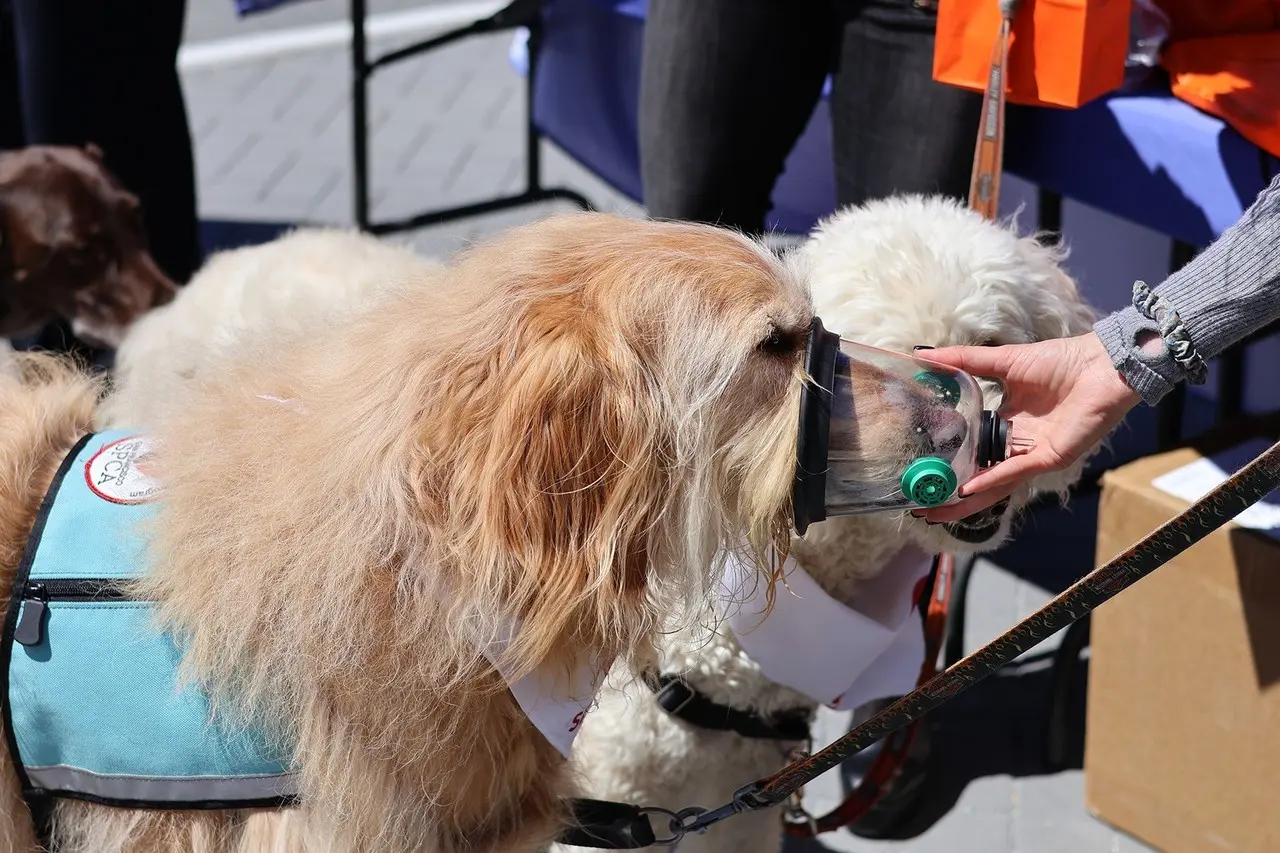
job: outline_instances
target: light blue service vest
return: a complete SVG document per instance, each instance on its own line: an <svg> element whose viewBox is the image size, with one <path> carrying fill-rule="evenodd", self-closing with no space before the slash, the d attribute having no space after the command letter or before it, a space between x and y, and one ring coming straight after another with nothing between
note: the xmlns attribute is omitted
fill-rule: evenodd
<svg viewBox="0 0 1280 853"><path fill-rule="evenodd" d="M75 797L105 804L149 808L225 808L284 805L297 795L288 757L272 754L262 734L213 720L209 698L193 687L177 687L178 646L152 622L154 603L126 599L110 582L137 576L145 565L135 525L153 515L156 487L135 464L145 450L146 437L135 432L111 431L86 436L67 455L43 501L20 565L0 647L0 668L7 680L3 709L5 736L20 774L27 803L43 797Z"/></svg>

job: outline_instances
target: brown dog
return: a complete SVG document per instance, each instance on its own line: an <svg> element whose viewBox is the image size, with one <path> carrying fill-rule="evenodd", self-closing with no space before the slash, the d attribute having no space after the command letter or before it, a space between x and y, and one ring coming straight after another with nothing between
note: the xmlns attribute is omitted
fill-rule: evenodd
<svg viewBox="0 0 1280 853"><path fill-rule="evenodd" d="M149 309L172 300L177 286L159 269L149 252L139 199L127 190L103 164L101 152L92 144L84 148L37 146L0 153L0 338L33 333L52 320L67 319L77 337L95 347L116 348L130 324Z"/></svg>

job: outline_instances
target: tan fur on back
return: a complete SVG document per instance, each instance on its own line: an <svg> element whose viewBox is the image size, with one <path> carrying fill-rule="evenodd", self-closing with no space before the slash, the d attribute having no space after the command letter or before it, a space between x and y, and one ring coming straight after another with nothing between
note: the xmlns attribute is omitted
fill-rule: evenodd
<svg viewBox="0 0 1280 853"><path fill-rule="evenodd" d="M470 251L441 274L386 289L342 323L307 336L261 341L194 383L187 407L154 425L159 448L147 463L165 488L146 534L154 565L138 593L161 601L160 614L186 645L185 674L209 690L219 711L262 726L296 747L305 804L290 814L145 815L67 803L58 809L60 831L74 853L129 851L529 851L544 848L565 816L560 799L573 793L563 759L529 723L481 652L511 615L524 624L507 660L519 673L543 666L566 674L589 658L646 661L670 613L705 611L723 550L745 546L756 556L786 544L803 334L812 315L807 292L782 262L751 241L721 229L582 214L548 219ZM779 353L760 348L773 327L796 346Z"/></svg>

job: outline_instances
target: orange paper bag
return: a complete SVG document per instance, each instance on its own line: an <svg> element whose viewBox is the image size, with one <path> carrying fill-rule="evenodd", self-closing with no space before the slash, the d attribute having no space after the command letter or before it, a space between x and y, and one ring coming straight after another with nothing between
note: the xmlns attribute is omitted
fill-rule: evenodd
<svg viewBox="0 0 1280 853"><path fill-rule="evenodd" d="M1005 78L1007 102L1024 105L1074 108L1114 90L1123 83L1128 48L1131 0L1021 0L1015 13ZM939 82L977 91L986 89L993 49L1002 24L998 0L940 0L932 77Z"/></svg>
<svg viewBox="0 0 1280 853"><path fill-rule="evenodd" d="M1280 20L1280 4L1275 0L1158 0L1158 4L1169 21L1169 38L1171 42L1209 37L1235 35L1275 31Z"/></svg>
<svg viewBox="0 0 1280 853"><path fill-rule="evenodd" d="M1172 93L1180 99L1208 113L1223 119L1246 139L1272 155L1280 156L1280 30L1184 40L1173 43L1164 52L1162 63L1170 75Z"/></svg>

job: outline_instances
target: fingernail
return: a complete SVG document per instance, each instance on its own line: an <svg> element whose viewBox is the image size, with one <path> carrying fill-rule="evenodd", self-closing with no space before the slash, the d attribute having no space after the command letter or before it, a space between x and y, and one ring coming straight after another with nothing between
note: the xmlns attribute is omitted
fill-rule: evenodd
<svg viewBox="0 0 1280 853"><path fill-rule="evenodd" d="M936 526L944 523L942 522L925 519L926 525L931 526Z"/></svg>
<svg viewBox="0 0 1280 853"><path fill-rule="evenodd" d="M936 348L930 345L917 345L913 347L913 351L927 350L931 350Z"/></svg>

